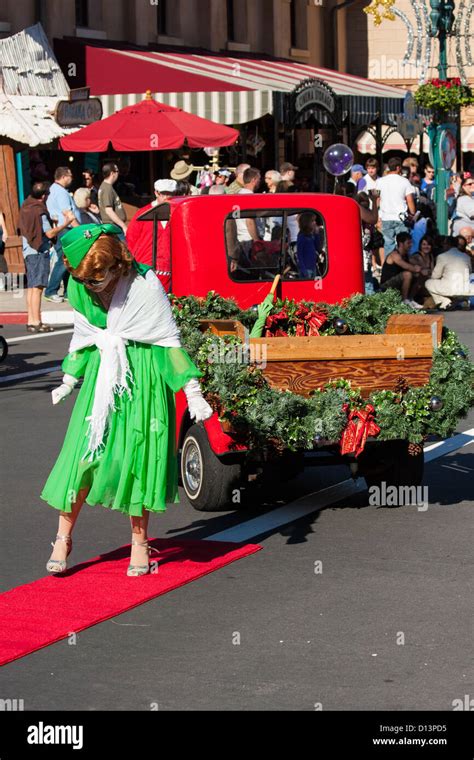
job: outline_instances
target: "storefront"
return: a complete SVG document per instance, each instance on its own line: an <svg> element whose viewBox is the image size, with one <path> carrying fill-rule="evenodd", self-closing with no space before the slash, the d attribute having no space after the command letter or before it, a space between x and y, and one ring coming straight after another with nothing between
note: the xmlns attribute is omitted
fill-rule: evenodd
<svg viewBox="0 0 474 760"><path fill-rule="evenodd" d="M345 77L347 82L335 82L336 87L321 79L311 78L303 82L290 94L275 93L275 114L279 123L283 125L285 153L311 174L312 186L317 190L328 191L330 179L322 167L322 155L327 147L336 142L347 143L355 152L359 149L357 137L368 128L373 138L374 152L381 163L384 143L387 135L385 130L396 127L384 127L385 124L396 125L403 119L407 95L406 91L390 88L378 89L381 85L363 80L354 81L354 77L329 72L334 79ZM417 115L421 131L424 127L421 118ZM342 92L344 85L348 86L349 92Z"/></svg>
<svg viewBox="0 0 474 760"><path fill-rule="evenodd" d="M396 117L403 112L404 90L338 72L283 60L224 56L104 47L82 43L71 38L55 41L55 50L66 72L66 64L75 61L77 78L83 76L81 83L90 87L91 94L101 99L105 116L143 99L144 94L149 88L154 99L178 107L203 117L239 128L241 136L239 153L223 154L222 161L232 164L244 159L262 168L277 166L285 159L303 162L304 172L311 181L322 179L319 143L326 144L341 138L354 146L357 137L368 125L377 124L381 155L381 129L383 124L395 124ZM319 167L319 176L313 168L313 163Z"/></svg>

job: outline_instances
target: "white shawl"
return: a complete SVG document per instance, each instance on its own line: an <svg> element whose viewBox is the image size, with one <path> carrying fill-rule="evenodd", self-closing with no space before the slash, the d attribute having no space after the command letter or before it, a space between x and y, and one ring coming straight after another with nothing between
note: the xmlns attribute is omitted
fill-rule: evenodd
<svg viewBox="0 0 474 760"><path fill-rule="evenodd" d="M91 324L81 312L74 311L74 332L69 349L70 353L96 344L101 354L91 417L87 418L89 422L89 449L91 462L95 452L102 444L111 412L115 411L114 394L121 396L126 392L131 398L131 390L129 382L134 383L125 348L129 340L166 347L181 347L179 330L173 317L170 303L162 285L151 269L144 278L132 270L128 277L120 278L108 312L106 329L99 328Z"/></svg>

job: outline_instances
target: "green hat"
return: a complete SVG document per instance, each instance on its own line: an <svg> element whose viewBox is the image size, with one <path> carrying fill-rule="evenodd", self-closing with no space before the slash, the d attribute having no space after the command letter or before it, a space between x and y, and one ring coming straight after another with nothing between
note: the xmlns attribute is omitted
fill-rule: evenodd
<svg viewBox="0 0 474 760"><path fill-rule="evenodd" d="M78 267L93 245L101 235L118 235L122 233L121 228L113 224L89 224L75 227L66 233L61 239L61 245L64 253L70 265L75 269Z"/></svg>

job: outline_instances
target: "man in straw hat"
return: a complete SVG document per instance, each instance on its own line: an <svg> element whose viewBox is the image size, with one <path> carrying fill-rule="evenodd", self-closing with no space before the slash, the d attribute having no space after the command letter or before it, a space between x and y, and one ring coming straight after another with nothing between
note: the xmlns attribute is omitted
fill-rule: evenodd
<svg viewBox="0 0 474 760"><path fill-rule="evenodd" d="M188 164L185 160L180 160L174 165L173 169L170 174L171 179L178 181L188 179L195 170L195 168L192 164ZM192 195L199 195L199 190L191 184Z"/></svg>

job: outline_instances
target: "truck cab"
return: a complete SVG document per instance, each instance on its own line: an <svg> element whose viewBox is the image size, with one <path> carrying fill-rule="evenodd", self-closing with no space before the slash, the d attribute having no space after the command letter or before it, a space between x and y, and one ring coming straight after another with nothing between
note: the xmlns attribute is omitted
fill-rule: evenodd
<svg viewBox="0 0 474 760"><path fill-rule="evenodd" d="M339 196L313 193L269 194L243 194L234 195L176 198L144 212L137 221L154 225L154 249L155 259L162 222L170 224L169 255L171 278L170 292L178 296L192 295L203 298L212 290L227 298L234 298L241 308L248 308L264 300L276 275L281 274L278 297L334 303L355 293L364 292L364 280L359 207L352 199ZM319 253L316 272L302 271L296 255L297 239L302 221L314 223Z"/></svg>

